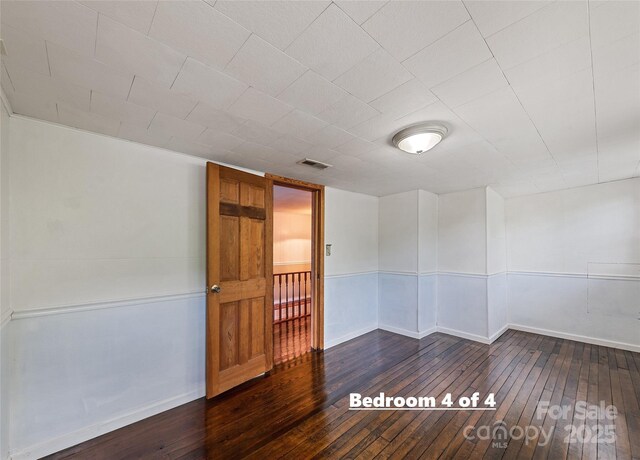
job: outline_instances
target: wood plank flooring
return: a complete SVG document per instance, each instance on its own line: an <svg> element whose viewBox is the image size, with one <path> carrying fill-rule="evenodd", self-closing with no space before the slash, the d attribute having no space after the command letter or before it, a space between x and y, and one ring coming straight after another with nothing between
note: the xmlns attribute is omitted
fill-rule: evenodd
<svg viewBox="0 0 640 460"><path fill-rule="evenodd" d="M508 331L492 345L485 345L439 333L417 340L378 330L321 353L310 353L276 367L269 376L255 380L209 401L200 399L58 453L49 458L127 459L131 458L186 459L356 458L465 459L640 459L640 354L516 331ZM496 411L349 411L349 393L357 392L363 395L434 396L440 398L451 392L455 400L461 396L469 396L476 390L482 395L495 392ZM581 401L616 406L618 412L613 422L580 418L581 412L575 404ZM537 410L540 401L569 408L559 421L551 413ZM501 420L511 435L497 429L494 436L483 434L483 426L493 430ZM615 437L609 441L603 425L614 424ZM523 437L514 427L521 427L530 437ZM576 435L564 429L572 425L576 427Z"/></svg>
<svg viewBox="0 0 640 460"><path fill-rule="evenodd" d="M273 342L274 364L280 364L309 352L311 347L311 315L295 319L274 323L273 326Z"/></svg>

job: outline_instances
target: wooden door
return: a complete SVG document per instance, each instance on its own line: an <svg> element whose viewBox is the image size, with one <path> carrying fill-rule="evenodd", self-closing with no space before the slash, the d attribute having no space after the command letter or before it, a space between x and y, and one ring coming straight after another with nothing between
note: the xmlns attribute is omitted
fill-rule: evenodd
<svg viewBox="0 0 640 460"><path fill-rule="evenodd" d="M269 179L207 162L207 327L206 376L207 398L215 396L271 369L273 364L271 318L273 309L272 222L272 183Z"/></svg>

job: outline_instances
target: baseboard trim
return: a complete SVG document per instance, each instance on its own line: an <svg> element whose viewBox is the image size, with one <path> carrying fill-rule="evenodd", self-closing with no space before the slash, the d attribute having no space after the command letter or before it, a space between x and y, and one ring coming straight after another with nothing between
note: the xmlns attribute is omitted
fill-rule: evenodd
<svg viewBox="0 0 640 460"><path fill-rule="evenodd" d="M596 345L626 350L634 352L640 352L640 345L636 345L608 340L557 331L515 324L509 324L509 329L549 336L569 340Z"/></svg>
<svg viewBox="0 0 640 460"><path fill-rule="evenodd" d="M422 338L419 332L406 330L406 329L388 325L383 324L379 324L378 327L379 329L398 334L413 338L418 339Z"/></svg>
<svg viewBox="0 0 640 460"><path fill-rule="evenodd" d="M372 325L349 333L339 338L328 341L325 341L325 345L324 349L326 350L342 343L353 339L370 332L374 331L378 329L378 325Z"/></svg>
<svg viewBox="0 0 640 460"><path fill-rule="evenodd" d="M418 335L419 337L417 338L423 338L434 333L438 331L437 326L434 326L424 331L419 332Z"/></svg>
<svg viewBox="0 0 640 460"><path fill-rule="evenodd" d="M501 336L509 329L509 325L508 324L504 326L495 333L489 337L489 343L491 344L494 342Z"/></svg>
<svg viewBox="0 0 640 460"><path fill-rule="evenodd" d="M485 337L475 334L469 333L462 331L439 326L435 326L427 330L419 332L415 332L404 329L386 325L379 325L379 328L385 330L407 336L412 338L419 339L423 338L433 333L438 332L486 344L490 344L497 340L501 336L509 329L509 325L504 326L490 337Z"/></svg>
<svg viewBox="0 0 640 460"><path fill-rule="evenodd" d="M9 459L14 460L28 460L40 458L89 440L150 417L205 396L204 386L187 393L148 405L104 422L100 422L56 438L50 439L24 449L10 453Z"/></svg>
<svg viewBox="0 0 640 460"><path fill-rule="evenodd" d="M458 330L437 326L437 332L439 332L450 335L470 340L485 344L490 344L490 338Z"/></svg>
<svg viewBox="0 0 640 460"><path fill-rule="evenodd" d="M433 327L426 330L417 332L413 331L406 330L406 329L388 325L380 324L378 327L379 329L417 339L423 338L433 333L437 332L437 327Z"/></svg>

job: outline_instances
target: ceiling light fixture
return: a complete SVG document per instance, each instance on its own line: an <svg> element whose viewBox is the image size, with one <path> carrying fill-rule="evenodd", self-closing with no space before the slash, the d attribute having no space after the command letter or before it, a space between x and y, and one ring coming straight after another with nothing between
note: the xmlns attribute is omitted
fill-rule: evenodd
<svg viewBox="0 0 640 460"><path fill-rule="evenodd" d="M447 133L447 128L441 125L429 124L422 124L409 127L402 130L395 134L392 140L394 145L401 150L411 154L421 154L431 149L444 139Z"/></svg>

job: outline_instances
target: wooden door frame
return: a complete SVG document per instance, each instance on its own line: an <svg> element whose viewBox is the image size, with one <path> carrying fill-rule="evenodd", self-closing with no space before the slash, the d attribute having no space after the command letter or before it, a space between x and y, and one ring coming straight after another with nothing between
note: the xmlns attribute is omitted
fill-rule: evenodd
<svg viewBox="0 0 640 460"><path fill-rule="evenodd" d="M324 224L325 202L325 186L266 173L264 177L271 182L271 189L275 185L304 190L312 192L312 256L311 265L312 277L312 326L311 347L315 350L324 350Z"/></svg>

